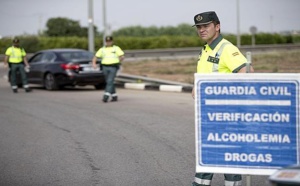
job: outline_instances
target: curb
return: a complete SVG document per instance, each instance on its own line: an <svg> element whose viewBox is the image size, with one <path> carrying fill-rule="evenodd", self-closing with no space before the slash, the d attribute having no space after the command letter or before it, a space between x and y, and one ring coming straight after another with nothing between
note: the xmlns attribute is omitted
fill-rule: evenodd
<svg viewBox="0 0 300 186"><path fill-rule="evenodd" d="M125 83L123 84L119 83L121 84L116 84L117 87L122 88L128 89L141 90L152 90L168 92L186 92L191 93L193 87L189 86L171 85L155 85L140 83Z"/></svg>

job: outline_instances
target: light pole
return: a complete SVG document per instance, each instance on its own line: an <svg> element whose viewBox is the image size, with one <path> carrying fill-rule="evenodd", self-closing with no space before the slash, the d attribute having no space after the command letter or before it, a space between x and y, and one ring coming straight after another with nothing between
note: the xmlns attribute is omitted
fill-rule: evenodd
<svg viewBox="0 0 300 186"><path fill-rule="evenodd" d="M255 35L257 32L257 28L255 26L251 26L250 28L250 32L252 36L251 42L252 40L252 47L255 46Z"/></svg>
<svg viewBox="0 0 300 186"><path fill-rule="evenodd" d="M270 19L270 32L273 33L273 16L271 14Z"/></svg>
<svg viewBox="0 0 300 186"><path fill-rule="evenodd" d="M103 0L103 47L105 44L105 38L107 33L107 29L106 16L106 0Z"/></svg>
<svg viewBox="0 0 300 186"><path fill-rule="evenodd" d="M240 17L239 8L240 10L239 4L239 0L236 1L237 3L236 2L237 6L237 45L239 48L241 44L240 37Z"/></svg>
<svg viewBox="0 0 300 186"><path fill-rule="evenodd" d="M88 3L88 48L90 52L94 52L94 28L93 11L93 0L89 0Z"/></svg>

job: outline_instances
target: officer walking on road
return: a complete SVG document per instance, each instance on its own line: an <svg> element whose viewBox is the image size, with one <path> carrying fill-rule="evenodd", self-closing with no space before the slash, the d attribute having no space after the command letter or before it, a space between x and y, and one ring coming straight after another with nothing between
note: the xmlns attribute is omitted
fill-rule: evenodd
<svg viewBox="0 0 300 186"><path fill-rule="evenodd" d="M31 91L28 85L27 80L27 79L24 67L29 68L29 65L26 57L26 53L24 49L25 48L20 47L20 43L19 39L15 38L14 40L13 38L13 46L9 47L6 51L5 54L4 65L6 66L8 65L10 69L10 81L13 92L16 93L18 92L18 87L16 83L16 76L18 69L20 73L21 74L22 82L24 88L26 92L30 92ZM25 63L25 67L24 65Z"/></svg>
<svg viewBox="0 0 300 186"><path fill-rule="evenodd" d="M199 56L197 68L197 73L245 73L247 69L246 64L247 64L247 60L239 50L239 49L227 40L223 38L220 32L220 23L219 19L217 15L213 10L209 12L205 12L195 15L194 18L195 27L197 28L197 32L200 38L206 42L204 46L201 50ZM195 179L192 185L195 186L210 186L213 177L213 173L195 173ZM239 174L225 174L225 186L242 186L242 176ZM253 68L250 65L250 72L254 72ZM194 88L192 91L192 96L194 99Z"/></svg>
<svg viewBox="0 0 300 186"><path fill-rule="evenodd" d="M111 101L116 101L118 100L118 96L117 96L115 87L114 82L118 69L119 70L120 66L120 62L124 60L124 53L120 47L115 45L113 45L113 38L112 36L109 36L105 37L105 46L104 46L97 51L93 59L93 67L97 69L97 58L101 58L101 64L103 72L105 77L106 83L105 92L102 101L107 102L111 96Z"/></svg>

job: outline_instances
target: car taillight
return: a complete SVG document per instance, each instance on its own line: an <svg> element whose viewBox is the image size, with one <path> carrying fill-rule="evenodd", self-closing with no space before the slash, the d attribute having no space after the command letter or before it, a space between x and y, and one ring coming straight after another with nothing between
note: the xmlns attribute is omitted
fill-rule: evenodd
<svg viewBox="0 0 300 186"><path fill-rule="evenodd" d="M77 64L62 64L60 65L62 69L63 68L65 70L79 70L80 66Z"/></svg>

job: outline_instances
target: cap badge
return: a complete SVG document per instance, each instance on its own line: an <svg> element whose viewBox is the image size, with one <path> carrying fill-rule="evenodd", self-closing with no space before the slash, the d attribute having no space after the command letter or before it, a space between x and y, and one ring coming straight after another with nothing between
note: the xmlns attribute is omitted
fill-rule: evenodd
<svg viewBox="0 0 300 186"><path fill-rule="evenodd" d="M198 15L196 18L197 21L200 21L204 18L200 15Z"/></svg>

